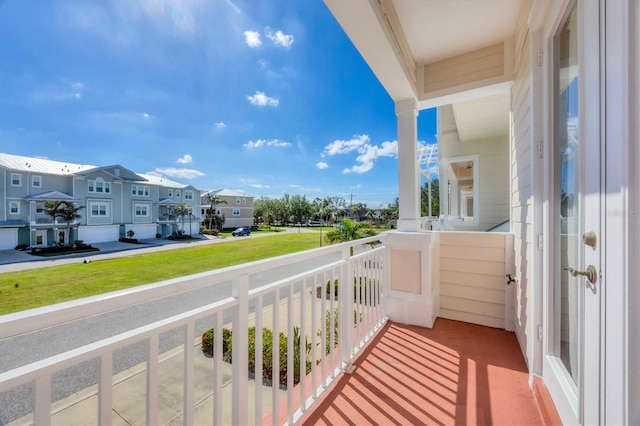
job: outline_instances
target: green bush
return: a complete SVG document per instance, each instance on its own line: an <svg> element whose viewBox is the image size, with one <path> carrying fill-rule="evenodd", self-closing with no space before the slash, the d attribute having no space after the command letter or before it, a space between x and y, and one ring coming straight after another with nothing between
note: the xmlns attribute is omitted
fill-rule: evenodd
<svg viewBox="0 0 640 426"><path fill-rule="evenodd" d="M201 348L204 353L210 356L214 356L214 329L212 328L203 333L202 338L202 344ZM222 341L223 349L223 360L230 362L231 360L232 338L232 331L226 328L223 328L223 337ZM228 355L228 361L226 358Z"/></svg>
<svg viewBox="0 0 640 426"><path fill-rule="evenodd" d="M273 383L273 333L270 329L262 328L262 372L263 378ZM278 383L282 386L287 387L287 377L288 365L287 361L288 339L282 331L279 335L279 357L278 362L279 372ZM295 326L294 331L294 385L300 382L301 348L301 339L299 328ZM256 358L256 328L252 326L248 330L248 372L255 374L256 368L255 360ZM232 357L232 331L224 327L223 332L223 360L226 362L233 362ZM202 334L202 352L213 357L214 329L209 329ZM305 359L305 374L310 374L312 365L310 361L311 351L311 344L305 339L304 357Z"/></svg>

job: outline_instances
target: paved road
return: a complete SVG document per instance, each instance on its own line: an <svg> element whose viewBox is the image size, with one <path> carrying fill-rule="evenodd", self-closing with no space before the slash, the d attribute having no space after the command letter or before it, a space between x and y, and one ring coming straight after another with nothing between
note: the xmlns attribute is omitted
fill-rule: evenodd
<svg viewBox="0 0 640 426"><path fill-rule="evenodd" d="M200 288L110 312L92 316L68 323L0 341L0 373L75 348L100 340L143 325L223 299L231 295L231 282L225 282ZM54 375L52 386L52 401L66 397L97 382L98 361L92 361ZM250 276L250 287L255 288L298 273L338 260L339 252L322 257L277 268ZM33 403L31 386L24 387L0 395L0 426L31 412ZM117 352L114 357L114 374L146 360L146 346L140 342ZM182 331L173 331L161 336L160 350L163 352L183 343ZM211 326L211 319L203 319L196 324L196 336ZM112 257L135 254L137 250L103 255ZM24 264L23 269L32 268L33 264ZM33 263L44 265L40 261Z"/></svg>

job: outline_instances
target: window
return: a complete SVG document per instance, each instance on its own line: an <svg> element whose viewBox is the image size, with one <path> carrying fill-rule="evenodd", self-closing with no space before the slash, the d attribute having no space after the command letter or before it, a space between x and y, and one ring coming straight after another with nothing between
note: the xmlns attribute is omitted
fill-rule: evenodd
<svg viewBox="0 0 640 426"><path fill-rule="evenodd" d="M44 203L36 203L36 213L39 214L44 214Z"/></svg>
<svg viewBox="0 0 640 426"><path fill-rule="evenodd" d="M240 216L240 209L236 208L234 208L233 211L233 215L236 216Z"/></svg>
<svg viewBox="0 0 640 426"><path fill-rule="evenodd" d="M107 194L111 192L110 190L111 186L110 182L106 182L101 178L96 178L98 179L88 181L88 193L105 193Z"/></svg>
<svg viewBox="0 0 640 426"><path fill-rule="evenodd" d="M14 186L21 186L21 179L22 175L21 174L13 173L11 175L11 185Z"/></svg>
<svg viewBox="0 0 640 426"><path fill-rule="evenodd" d="M180 190L176 190L175 192L176 194L176 198L180 198L181 197Z"/></svg>
<svg viewBox="0 0 640 426"><path fill-rule="evenodd" d="M193 200L194 192L191 190L185 190L184 197L185 200Z"/></svg>
<svg viewBox="0 0 640 426"><path fill-rule="evenodd" d="M137 196L144 196L148 197L149 195L149 187L147 186L136 185L132 185L132 195Z"/></svg>
<svg viewBox="0 0 640 426"><path fill-rule="evenodd" d="M236 197L236 204L241 204L241 202L242 202L240 197Z"/></svg>
<svg viewBox="0 0 640 426"><path fill-rule="evenodd" d="M245 197L243 197L242 200L242 204L246 204L247 201Z"/></svg>
<svg viewBox="0 0 640 426"><path fill-rule="evenodd" d="M476 154L471 156L450 158L444 159L444 166L446 174L445 186L448 195L445 200L446 219L453 225L478 225L479 221L478 213L479 201L479 158Z"/></svg>
<svg viewBox="0 0 640 426"><path fill-rule="evenodd" d="M90 205L91 216L94 217L108 217L109 215L109 205L106 203L95 202L91 202Z"/></svg>
<svg viewBox="0 0 640 426"><path fill-rule="evenodd" d="M10 201L9 204L9 213L15 215L20 214L20 203L15 201Z"/></svg>
<svg viewBox="0 0 640 426"><path fill-rule="evenodd" d="M135 216L138 217L148 217L149 215L148 209L148 205L144 204L136 204L135 207Z"/></svg>
<svg viewBox="0 0 640 426"><path fill-rule="evenodd" d="M41 188L42 184L42 180L41 176L32 176L32 187L37 188Z"/></svg>
<svg viewBox="0 0 640 426"><path fill-rule="evenodd" d="M173 189L168 189L168 197L171 197L169 198L173 197Z"/></svg>

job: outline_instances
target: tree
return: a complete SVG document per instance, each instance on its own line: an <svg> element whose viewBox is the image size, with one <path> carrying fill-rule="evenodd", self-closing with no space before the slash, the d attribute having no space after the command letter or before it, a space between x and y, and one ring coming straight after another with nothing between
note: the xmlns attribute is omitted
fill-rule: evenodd
<svg viewBox="0 0 640 426"><path fill-rule="evenodd" d="M66 222L66 226L65 241L65 245L69 245L69 239L71 228L71 224L76 220L82 217L78 212L84 208L84 206L77 206L77 208L73 202L62 202L59 208L59 217Z"/></svg>
<svg viewBox="0 0 640 426"><path fill-rule="evenodd" d="M182 234L184 234L184 218L185 216L189 216L191 213L191 209L190 207L187 203L183 202L172 208L172 210L175 215L181 218L182 222Z"/></svg>
<svg viewBox="0 0 640 426"><path fill-rule="evenodd" d="M45 200L43 204L45 213L52 218L52 222L55 226L56 222L56 218L60 217L60 208L63 203L62 201L57 201Z"/></svg>
<svg viewBox="0 0 640 426"><path fill-rule="evenodd" d="M328 232L326 238L329 243L333 244L356 240L364 237L375 235L375 233L372 229L368 228L367 224L363 222L357 222L347 218L344 218L336 228ZM353 248L351 248L351 255L353 255Z"/></svg>
<svg viewBox="0 0 640 426"><path fill-rule="evenodd" d="M216 213L216 208L217 204L228 204L227 201L220 200L218 194L207 194L205 197L206 201L210 204L209 215L209 224L208 229L212 229L213 224L214 220L219 223L220 222L216 216L218 216ZM218 226L217 229L221 229Z"/></svg>
<svg viewBox="0 0 640 426"><path fill-rule="evenodd" d="M431 216L439 217L440 213L440 209L439 180L440 179L436 178L431 181ZM421 216L429 216L428 198L429 194L428 186L428 182L425 182L421 188Z"/></svg>
<svg viewBox="0 0 640 426"><path fill-rule="evenodd" d="M306 196L295 195L290 198L289 204L289 210L295 221L299 223L302 223L308 219L311 209L310 204L306 198Z"/></svg>

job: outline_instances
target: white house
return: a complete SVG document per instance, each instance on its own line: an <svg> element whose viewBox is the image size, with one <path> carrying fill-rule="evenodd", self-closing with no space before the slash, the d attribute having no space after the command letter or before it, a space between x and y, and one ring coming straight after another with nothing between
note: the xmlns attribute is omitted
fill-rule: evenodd
<svg viewBox="0 0 640 426"><path fill-rule="evenodd" d="M201 197L201 213L202 217L206 217L211 207L208 196L213 195L218 197L218 201L216 207L216 215L224 215L225 221L222 228L228 229L240 227L251 227L254 223L254 214L253 201L254 197L240 190L223 189L215 190L203 191Z"/></svg>
<svg viewBox="0 0 640 426"><path fill-rule="evenodd" d="M199 230L200 218L194 215L184 218L179 218L171 213L171 209L183 201L196 212L201 192L191 185L186 185L161 177L136 173L120 165L101 166L83 165L45 159L0 153L0 249L13 249L19 244L30 246L46 246L64 241L67 225L62 222L53 223L51 217L45 213L44 201L68 201L85 208L79 211L81 218L72 224L72 239L82 240L87 243L115 241L133 231L136 238L155 238L157 234L168 236L183 226L183 220L196 222L193 229Z"/></svg>
<svg viewBox="0 0 640 426"><path fill-rule="evenodd" d="M439 107L441 157L452 158L442 166L454 190L447 214L458 221L454 229L481 229L504 218L499 211L508 206L514 248L506 255L515 279L512 300L505 305L530 372L531 386L546 387L564 424L631 424L640 422L640 290L637 285L640 268L638 260L640 227L639 129L640 117L640 3L635 1L503 0L486 1L324 0L333 14L396 104L398 123L400 206L398 229L409 237L419 230L419 184L416 157L417 111ZM508 197L495 198L487 189L494 187L492 181L509 187ZM486 169L486 155L493 156L491 170Z"/></svg>

